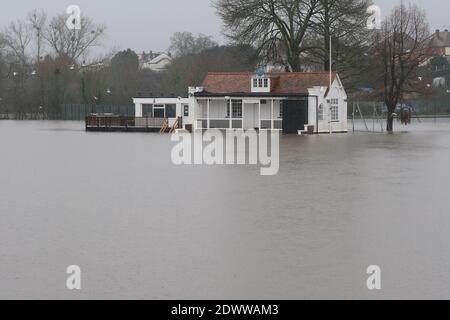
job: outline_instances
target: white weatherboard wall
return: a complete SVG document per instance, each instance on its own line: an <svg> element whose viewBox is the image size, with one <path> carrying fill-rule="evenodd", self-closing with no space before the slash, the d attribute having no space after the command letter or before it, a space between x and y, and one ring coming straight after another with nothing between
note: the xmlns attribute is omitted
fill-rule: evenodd
<svg viewBox="0 0 450 320"><path fill-rule="evenodd" d="M261 104L261 120L271 120L272 104L272 98L260 97L253 98L233 97L231 100L238 100L242 101L243 109L243 118L238 118L244 120L244 129L252 129L259 128L259 105L261 101L265 100L266 104ZM208 99L209 101L209 116L210 120L228 120L227 115L227 111L229 106L230 100L222 97L219 98L216 97L212 98L206 98L190 99L191 106L195 113L195 119L201 119L206 120L208 117ZM273 120L280 120L280 98L273 98ZM193 119L185 120L185 124L190 122L195 120Z"/></svg>
<svg viewBox="0 0 450 320"><path fill-rule="evenodd" d="M227 116L228 103L230 103L224 99L210 99L209 105L210 111L210 119L225 119ZM263 100L265 99L257 99L233 98L233 100L241 100L243 103L243 109L250 109L250 116L256 117L260 111L251 109L259 109L259 101ZM198 119L207 119L207 99L197 99ZM265 104L261 104L261 119L266 120L271 119L271 99L267 99ZM275 120L279 119L280 111L280 100L274 100L274 118ZM254 111L256 113L254 116Z"/></svg>
<svg viewBox="0 0 450 320"><path fill-rule="evenodd" d="M347 101L347 95L338 76L332 84L331 89L327 96L326 96L328 87L315 87L309 90L310 97L309 98L309 124L316 126L317 122L316 123L317 106L323 105L323 120L319 120L318 123L319 133L339 132L348 132L347 109L348 108ZM331 121L330 106L328 99L338 99L339 113L339 121ZM316 95L317 97L317 104L316 104Z"/></svg>
<svg viewBox="0 0 450 320"><path fill-rule="evenodd" d="M176 105L176 118L169 118L169 125L173 125L178 117L183 117L184 113L183 114L184 105L189 105L189 99L185 98L134 98L133 101L135 105L135 118L139 118L143 117L143 105Z"/></svg>

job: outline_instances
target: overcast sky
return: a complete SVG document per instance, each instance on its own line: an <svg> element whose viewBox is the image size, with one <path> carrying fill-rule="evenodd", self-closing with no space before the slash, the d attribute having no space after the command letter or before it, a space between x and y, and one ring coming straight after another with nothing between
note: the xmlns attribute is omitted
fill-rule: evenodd
<svg viewBox="0 0 450 320"><path fill-rule="evenodd" d="M13 19L25 17L28 12L34 9L42 9L51 14L62 12L71 4L77 4L81 9L83 13L91 17L98 23L104 23L107 27L107 38L105 42L106 48L112 48L123 49L130 48L138 52L151 50L156 51L166 50L169 45L170 37L176 31L190 31L196 34L201 33L213 36L217 41L223 43L224 39L222 35L222 24L211 5L211 0L129 0L125 1L111 0L12 0L4 4L0 12L0 23L2 27ZM445 28L449 29L450 21L448 14L450 10L450 2L446 0L412 0L427 11L432 30ZM400 0L374 0L382 9L383 14L388 13L394 5L400 3Z"/></svg>

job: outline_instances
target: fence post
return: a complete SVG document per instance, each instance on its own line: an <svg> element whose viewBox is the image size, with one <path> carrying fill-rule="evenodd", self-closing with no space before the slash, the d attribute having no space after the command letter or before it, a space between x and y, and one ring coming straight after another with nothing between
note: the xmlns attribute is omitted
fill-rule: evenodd
<svg viewBox="0 0 450 320"><path fill-rule="evenodd" d="M355 102L353 102L352 105L353 110L352 111L352 128L354 134L355 131Z"/></svg>

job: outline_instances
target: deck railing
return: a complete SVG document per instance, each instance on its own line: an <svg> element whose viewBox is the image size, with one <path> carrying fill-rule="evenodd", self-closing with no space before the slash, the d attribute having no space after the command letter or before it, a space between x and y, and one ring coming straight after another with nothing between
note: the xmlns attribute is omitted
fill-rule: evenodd
<svg viewBox="0 0 450 320"><path fill-rule="evenodd" d="M144 130L149 129L161 129L166 121L167 120L170 127L174 126L177 122L177 119L156 118L148 117L133 117L121 116L106 114L94 114L86 117L86 129L101 129L105 130L112 129L110 130L119 129L140 129ZM180 118L178 121L178 128L182 128L182 122Z"/></svg>
<svg viewBox="0 0 450 320"><path fill-rule="evenodd" d="M272 127L272 120L270 119L262 119L261 122L261 129L271 129ZM283 127L283 120L279 119L274 119L273 121L274 125L273 129L277 130L281 130Z"/></svg>
<svg viewBox="0 0 450 320"><path fill-rule="evenodd" d="M110 115L91 115L86 117L86 127L108 128L121 127L135 127L135 118L133 117L120 116Z"/></svg>
<svg viewBox="0 0 450 320"><path fill-rule="evenodd" d="M163 125L165 120L164 118L154 118L146 117L142 117L140 118L136 118L135 121L135 125L136 127L155 128L162 128Z"/></svg>
<svg viewBox="0 0 450 320"><path fill-rule="evenodd" d="M209 122L209 128L212 129L229 129L230 127L230 121L229 117L228 119L210 118L212 119L197 119L198 128L201 129L208 129L208 120ZM243 120L238 118L234 118L231 122L232 124L232 128L235 129L241 129L243 125Z"/></svg>
<svg viewBox="0 0 450 320"><path fill-rule="evenodd" d="M230 129L230 119L197 119L197 129L208 129L208 120L209 122L209 129ZM243 119L232 119L232 129L243 129ZM261 119L261 129L272 129L272 119L265 120L267 119ZM281 130L283 121L280 119L273 119L273 125L275 130Z"/></svg>

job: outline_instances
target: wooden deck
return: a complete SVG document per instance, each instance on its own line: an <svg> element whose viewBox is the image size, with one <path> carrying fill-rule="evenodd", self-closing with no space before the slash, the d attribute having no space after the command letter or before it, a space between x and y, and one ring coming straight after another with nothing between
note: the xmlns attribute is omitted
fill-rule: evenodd
<svg viewBox="0 0 450 320"><path fill-rule="evenodd" d="M140 118L112 115L90 115L85 119L86 131L103 132L161 132L165 128L173 129L167 125L170 120L163 118L156 118L144 117ZM174 129L182 128L181 118L173 122L176 126Z"/></svg>

